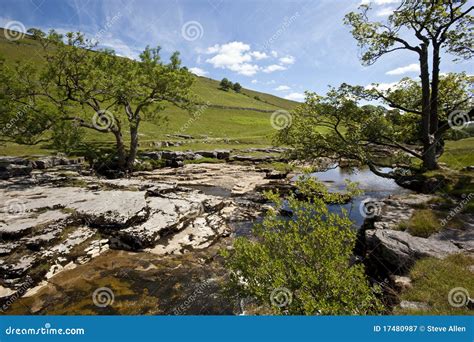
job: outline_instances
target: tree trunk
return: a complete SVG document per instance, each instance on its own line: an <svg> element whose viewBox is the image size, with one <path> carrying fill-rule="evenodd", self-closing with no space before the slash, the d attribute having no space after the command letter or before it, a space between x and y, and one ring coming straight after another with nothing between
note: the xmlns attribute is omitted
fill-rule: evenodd
<svg viewBox="0 0 474 342"><path fill-rule="evenodd" d="M135 161L138 150L138 133L139 119L136 119L136 122L130 123L130 139L131 137L130 145L130 149L129 154L127 160L127 169L128 171L132 171L134 166Z"/></svg>
<svg viewBox="0 0 474 342"><path fill-rule="evenodd" d="M112 131L115 137L116 141L116 146L118 161L118 165L119 169L124 169L126 165L126 161L127 161L125 148L122 134L120 130L115 130L113 131Z"/></svg>
<svg viewBox="0 0 474 342"><path fill-rule="evenodd" d="M436 143L430 129L431 123L431 105L430 84L429 75L428 52L428 48L427 44L421 44L421 51L419 60L420 62L420 74L422 90L422 131L423 153L423 169L432 170L437 168L436 157Z"/></svg>
<svg viewBox="0 0 474 342"><path fill-rule="evenodd" d="M434 136L436 145L436 156L437 158L443 153L444 149L444 143L442 139L442 132L439 131L439 116L438 118L439 102L438 98L439 96L439 74L440 70L439 67L440 63L439 46L437 43L433 43L433 61L432 72L431 95L431 102L430 125L430 133Z"/></svg>

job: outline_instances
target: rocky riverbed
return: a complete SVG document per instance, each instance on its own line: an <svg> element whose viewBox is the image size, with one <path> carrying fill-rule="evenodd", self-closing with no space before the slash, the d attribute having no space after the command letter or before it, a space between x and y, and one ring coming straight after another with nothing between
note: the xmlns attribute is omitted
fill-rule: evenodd
<svg viewBox="0 0 474 342"><path fill-rule="evenodd" d="M262 191L279 188L283 193L291 188L290 181L295 175L262 168L256 163L212 163L188 164L135 173L128 178L114 179L98 178L77 163L55 158L32 164L26 164L14 159L19 167L8 167L8 178L0 181L0 307L5 314L236 314L242 313L241 303L230 301L222 292L227 275L218 250L231 247L234 235L248 234L249 227L260 218L266 207ZM358 176L372 197L375 189L386 198L378 198L376 215L367 218L361 228L356 252L365 263L369 273L381 280L389 278L394 289L411 281L405 276L416 261L424 257L442 258L455 253L474 254L474 218L468 214L459 214L456 222L463 221L462 228L449 219L441 231L426 238L414 236L400 229L400 223L407 221L416 209L423 208L442 210L446 216L457 206L442 207L435 196L394 191L393 186L364 184L365 177ZM327 178L315 175L333 187L338 188L330 171Z"/></svg>
<svg viewBox="0 0 474 342"><path fill-rule="evenodd" d="M34 170L28 175L8 178L0 183L2 218L0 225L0 292L6 313L153 313L171 314L204 313L213 314L238 312L234 304L222 299L219 291L225 274L217 251L230 245L233 226L253 221L262 214L262 194L259 190L286 184L285 179L275 180L268 171L252 165L214 164L191 164L178 168L165 168L147 172L138 172L129 178L112 180L98 178L80 170L62 166ZM94 305L91 298L95 289L105 287L113 291L117 305L107 309ZM202 288L205 296L180 308L178 303L185 302L192 293ZM144 303L132 308L126 302L133 295Z"/></svg>

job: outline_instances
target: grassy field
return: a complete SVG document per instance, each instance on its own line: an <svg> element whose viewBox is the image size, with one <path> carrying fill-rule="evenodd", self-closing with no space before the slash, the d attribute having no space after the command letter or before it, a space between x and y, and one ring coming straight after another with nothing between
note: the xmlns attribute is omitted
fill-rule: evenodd
<svg viewBox="0 0 474 342"><path fill-rule="evenodd" d="M474 291L474 274L470 269L473 265L474 261L471 257L460 254L455 254L444 259L428 258L418 260L410 272L410 277L413 282L413 287L402 292L400 300L423 302L429 305L431 309L423 310L397 309L394 313L404 315L420 314L439 315L472 315L472 311L464 306L460 308L453 307L448 300L448 295L452 289L461 288L465 289L471 295Z"/></svg>
<svg viewBox="0 0 474 342"><path fill-rule="evenodd" d="M472 138L468 138L455 141L450 141L446 142L445 153L441 157L439 162L446 163L451 169L459 170L467 166L474 165L474 137L470 137Z"/></svg>
<svg viewBox="0 0 474 342"><path fill-rule="evenodd" d="M266 146L271 145L272 136L275 132L270 123L271 112L281 109L290 110L297 106L296 102L280 98L272 95L244 89L239 93L219 89L219 82L208 78L196 76L192 91L200 103L205 103L209 105L198 117L194 118L189 113L170 104L156 117L143 121L140 127L140 148L147 148L154 142L164 140L179 140L179 138L167 136L177 133L195 136L196 140L191 142L193 148L198 148ZM37 41L32 40L27 36L20 40L13 42L7 40L0 28L0 56L3 56L8 64L12 65L17 61L28 61L38 66L46 64L41 55L41 48ZM0 155L38 154L53 153L46 144L35 146L20 146L13 144L9 144L0 147ZM85 141L93 143L114 143L113 134L104 134L90 130L85 130ZM219 108L223 106L233 108ZM128 127L124 125L124 132ZM124 134L126 140L128 134Z"/></svg>

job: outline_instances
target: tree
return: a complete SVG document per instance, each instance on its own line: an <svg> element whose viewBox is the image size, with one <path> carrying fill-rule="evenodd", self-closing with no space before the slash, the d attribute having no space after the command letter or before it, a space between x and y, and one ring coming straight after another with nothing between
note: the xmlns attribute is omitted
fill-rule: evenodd
<svg viewBox="0 0 474 342"><path fill-rule="evenodd" d="M293 147L294 157L309 160L324 157L355 160L370 167L373 172L380 176L394 178L411 173L416 173L420 171L411 160L416 159L423 163L423 149L419 149L421 127L418 113L406 112L396 108L389 110L383 106L361 105L361 100L371 100L382 97L386 103L397 102L400 107L409 107L421 113L421 83L406 77L395 85L384 91L378 89L378 85L374 85L370 88L343 84L337 88L331 88L324 97L313 93L307 93L305 102L297 107L292 113L292 124L279 132L276 138L279 142ZM463 73L459 74L449 73L440 78L440 91L439 102L440 112L439 131L447 132L452 125L448 122L450 113L457 110L469 110L468 98L472 97L474 78ZM391 164L399 168L396 172L385 173L380 171L380 166L385 166L378 161L383 157L380 153L381 148L390 150ZM443 149L441 144L437 152L442 153Z"/></svg>
<svg viewBox="0 0 474 342"><path fill-rule="evenodd" d="M370 287L361 264L355 264L351 259L356 240L356 232L346 214L330 213L326 202L341 203L347 199L346 194L329 193L323 184L316 182L311 176L295 182L299 193L290 195L287 199L287 205L294 215L290 219L281 217L275 209L267 213L262 224L254 225L252 238L237 237L232 251L223 251L227 268L231 271L230 292L236 291L239 295L253 297L276 312L287 312L291 314L321 315L340 314L367 314L381 312L382 306L377 298L377 289ZM281 207L282 201L277 194L270 194L266 197L274 202L277 209ZM352 185L348 187L355 191Z"/></svg>
<svg viewBox="0 0 474 342"><path fill-rule="evenodd" d="M237 82L233 84L233 90L238 93L240 93L240 92L242 88L242 86Z"/></svg>
<svg viewBox="0 0 474 342"><path fill-rule="evenodd" d="M29 28L26 33L32 36L32 38L36 40L40 40L46 38L46 34L41 30L36 28Z"/></svg>
<svg viewBox="0 0 474 342"><path fill-rule="evenodd" d="M231 83L227 78L223 78L220 83L220 88L223 90L227 91L233 87L232 81Z"/></svg>
<svg viewBox="0 0 474 342"><path fill-rule="evenodd" d="M352 12L346 15L344 22L352 27L351 33L358 42L359 46L363 49L362 62L368 65L375 63L380 57L398 50L405 50L414 53L418 58L420 69L421 91L421 110L406 107L399 103L393 102L389 105L404 111L417 114L420 118L423 147L422 155L424 169L431 170L437 168L437 150L443 134L439 121L440 71L441 53L446 52L465 59L472 58L473 52L474 34L472 30L473 18L469 13L473 10L472 6L465 8L466 0L434 0L428 1L404 0L386 22L371 22L368 17L370 5L360 5L360 13Z"/></svg>
<svg viewBox="0 0 474 342"><path fill-rule="evenodd" d="M44 48L44 55L47 61L47 68L38 68L31 64L20 63L13 69L2 63L2 70L8 82L2 84L2 94L5 94L3 110L7 113L14 113L20 106L27 106L26 124L22 121L17 123L19 128L29 132L29 126L36 128L29 136L34 137L48 130L61 129L65 120L79 127L89 129L102 134L113 134L115 141L118 168L127 171L132 170L138 150L138 135L140 122L147 118L152 118L164 109L165 104L170 103L190 110L192 102L189 91L194 78L186 69L182 68L178 52L172 55L168 64L164 64L159 56L160 48L147 48L141 53L139 61L118 57L111 51L93 51L95 46L80 33L68 33L66 43L57 40L53 33L51 40L55 46L51 49ZM123 137L124 129L128 129L130 142L127 151ZM29 125L28 121L33 121L35 125Z"/></svg>
<svg viewBox="0 0 474 342"><path fill-rule="evenodd" d="M48 33L49 34L47 34L41 30L36 28L28 28L27 32L33 39L38 41L45 50L50 44L56 44L61 43L64 37L62 34L57 33L54 29L50 29Z"/></svg>

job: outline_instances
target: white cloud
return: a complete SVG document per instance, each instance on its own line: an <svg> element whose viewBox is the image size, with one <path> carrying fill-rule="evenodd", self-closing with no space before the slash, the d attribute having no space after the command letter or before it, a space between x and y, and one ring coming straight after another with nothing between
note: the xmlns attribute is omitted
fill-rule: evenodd
<svg viewBox="0 0 474 342"><path fill-rule="evenodd" d="M269 57L266 53L257 51L254 51L249 54L257 60L265 59Z"/></svg>
<svg viewBox="0 0 474 342"><path fill-rule="evenodd" d="M279 71L286 70L286 67L280 65L274 64L272 64L262 69L263 72L267 73L271 73L275 71Z"/></svg>
<svg viewBox="0 0 474 342"><path fill-rule="evenodd" d="M305 99L305 95L303 93L299 93L293 92L284 97L286 99L287 99L295 101L303 101Z"/></svg>
<svg viewBox="0 0 474 342"><path fill-rule="evenodd" d="M293 64L295 62L295 58L289 55L278 59L278 52L273 50L268 54L262 51L252 50L251 45L238 41L234 41L223 44L216 44L205 49L201 49L195 50L199 53L210 55L206 62L211 64L214 68L218 68L230 70L242 75L248 76L252 76L259 72L270 73L287 69L287 65ZM270 58L278 60L266 66L259 64L259 61Z"/></svg>
<svg viewBox="0 0 474 342"><path fill-rule="evenodd" d="M401 2L400 0L362 0L360 3L360 5L365 5L369 4L382 5L402 3Z"/></svg>
<svg viewBox="0 0 474 342"><path fill-rule="evenodd" d="M259 66L254 64L244 63L245 64L234 65L229 68L229 69L245 76L252 76L256 74L260 69L260 67Z"/></svg>
<svg viewBox="0 0 474 342"><path fill-rule="evenodd" d="M287 91L291 89L289 86L283 85L281 85L279 86L273 90L280 91Z"/></svg>
<svg viewBox="0 0 474 342"><path fill-rule="evenodd" d="M406 66L397 68L386 72L387 75L399 75L412 72L416 72L419 71L419 65L415 63L414 63Z"/></svg>
<svg viewBox="0 0 474 342"><path fill-rule="evenodd" d="M388 8L383 8L379 10L376 12L376 16L381 17L389 16L389 15L393 14L394 10L393 8L387 7Z"/></svg>
<svg viewBox="0 0 474 342"><path fill-rule="evenodd" d="M193 68L189 68L189 71L196 75L201 76L205 76L209 73L208 72L198 67L191 67Z"/></svg>
<svg viewBox="0 0 474 342"><path fill-rule="evenodd" d="M216 45L207 49L207 53L212 54L217 54L214 56L206 61L210 63L217 67L228 67L232 65L239 64L246 62L250 62L252 60L252 56L247 52L250 50L250 46L241 42L233 42L221 45L216 44Z"/></svg>
<svg viewBox="0 0 474 342"><path fill-rule="evenodd" d="M386 83L372 84L366 86L365 89L376 89L380 91L385 91L391 88L395 88L398 83L399 82L394 82L390 83Z"/></svg>
<svg viewBox="0 0 474 342"><path fill-rule="evenodd" d="M242 75L251 76L257 73L260 68L258 65L250 63L254 56L257 60L262 57L262 53L252 52L249 45L242 42L236 41L221 45L217 44L207 49L206 53L216 55L211 58L207 59L206 62L210 63L216 68L228 69ZM259 56L259 58L255 57L255 53Z"/></svg>
<svg viewBox="0 0 474 342"><path fill-rule="evenodd" d="M283 57L279 59L280 62L284 64L293 64L295 62L295 58L292 56L285 56L287 57Z"/></svg>
<svg viewBox="0 0 474 342"><path fill-rule="evenodd" d="M254 79L250 82L253 84L257 84L259 82L255 79Z"/></svg>

